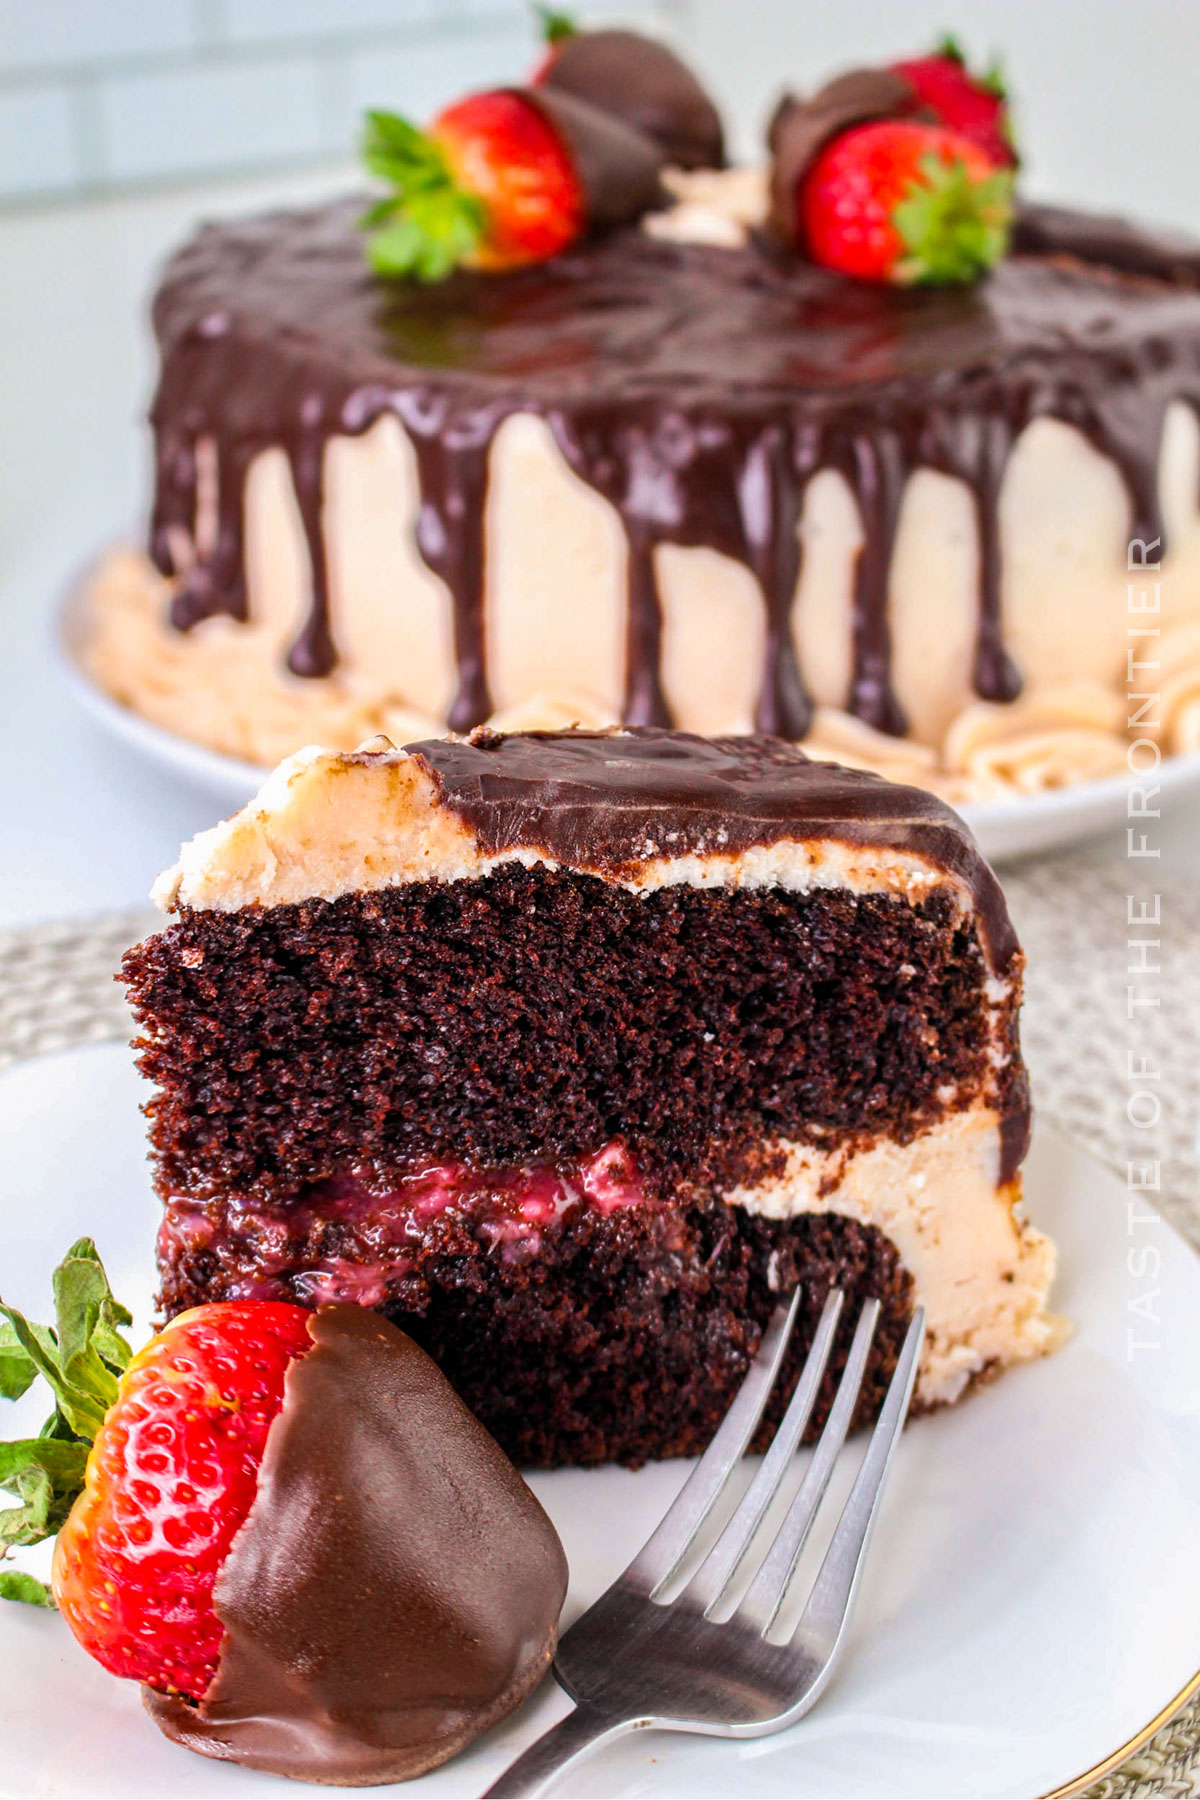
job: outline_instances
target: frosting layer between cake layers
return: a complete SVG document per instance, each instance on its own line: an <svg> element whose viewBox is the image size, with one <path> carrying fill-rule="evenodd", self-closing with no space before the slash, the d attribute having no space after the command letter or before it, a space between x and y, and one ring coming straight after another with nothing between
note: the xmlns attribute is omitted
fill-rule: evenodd
<svg viewBox="0 0 1200 1800"><path fill-rule="evenodd" d="M183 693L189 730L225 749L265 761L313 736L346 747L381 724L404 736L485 721L670 723L710 733L761 728L798 740L813 728L853 751L854 739L830 712L858 721L863 756L885 755L872 731L939 748L964 709L1031 701L1119 767L1129 538L1164 549L1162 626L1200 619L1200 299L1196 252L1080 215L1029 209L1013 256L975 288L900 292L853 283L770 250L758 236L718 246L669 238L670 213L511 276L457 276L435 288L376 281L364 267L356 203L206 228L171 262L155 306L164 369L154 411L158 450L152 553L167 586L121 562L102 580L92 666L113 691L175 727Z"/></svg>
<svg viewBox="0 0 1200 1800"><path fill-rule="evenodd" d="M1016 1035L1022 959L997 884L960 821L933 797L820 763L770 739L708 741L645 730L428 742L294 757L242 814L191 842L155 894L180 920L131 955L126 969L142 1039L164 1223L159 1255L168 1310L224 1294L357 1299L381 1306L430 1348L501 1442L527 1461L584 1460L696 1449L716 1423L778 1294L800 1278L819 1304L821 1280L884 1301L887 1324L865 1404L877 1397L914 1298L930 1313L919 1399L944 1403L981 1375L1052 1347L1058 1328L1045 1311L1054 1250L1019 1214L1029 1103ZM546 1365L573 1371L543 1411ZM483 1268L483 1298L446 1273ZM665 1335L661 1307L669 1289L675 1326ZM563 1303L577 1288L587 1297L576 1316Z"/></svg>

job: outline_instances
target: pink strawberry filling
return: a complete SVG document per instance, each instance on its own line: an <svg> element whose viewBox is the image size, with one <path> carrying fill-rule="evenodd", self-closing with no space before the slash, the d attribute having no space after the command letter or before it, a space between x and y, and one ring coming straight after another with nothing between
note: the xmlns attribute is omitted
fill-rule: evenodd
<svg viewBox="0 0 1200 1800"><path fill-rule="evenodd" d="M182 1259L202 1259L215 1271L223 1299L298 1299L313 1305L340 1301L379 1306L414 1267L421 1251L451 1225L462 1225L486 1252L524 1263L539 1254L543 1235L575 1208L590 1208L605 1216L625 1207L649 1203L632 1159L618 1141L571 1166L479 1170L453 1161L424 1166L380 1188L367 1173L338 1176L309 1185L294 1197L269 1202L232 1198L216 1206L175 1196L168 1201L159 1235L159 1256L165 1268Z"/></svg>

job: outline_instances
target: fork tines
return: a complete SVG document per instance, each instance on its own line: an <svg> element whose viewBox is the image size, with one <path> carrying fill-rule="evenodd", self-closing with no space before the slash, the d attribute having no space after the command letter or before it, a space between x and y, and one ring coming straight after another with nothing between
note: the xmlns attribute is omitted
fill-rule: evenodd
<svg viewBox="0 0 1200 1800"><path fill-rule="evenodd" d="M577 1708L537 1740L488 1791L489 1800L541 1794L554 1776L574 1766L597 1745L647 1725L727 1736L761 1736L801 1719L826 1689L845 1647L848 1623L895 1446L911 1400L924 1333L924 1314L918 1308L910 1324L875 1427L795 1628L776 1628L857 1406L880 1314L878 1301L866 1301L857 1319L827 1418L778 1530L771 1522L772 1505L821 1396L845 1302L841 1291L827 1297L804 1366L769 1450L712 1545L690 1572L683 1563L754 1436L782 1367L801 1304L799 1295L777 1310L739 1392L713 1440L659 1526L630 1567L566 1630L558 1646L555 1671ZM751 1570L744 1593L736 1597L744 1568Z"/></svg>
<svg viewBox="0 0 1200 1800"><path fill-rule="evenodd" d="M723 1616L740 1570L758 1542L761 1561L732 1616L766 1635L783 1605L853 1419L880 1314L879 1302L868 1299L860 1312L828 1417L782 1525L767 1544L761 1528L813 1413L830 1360L845 1301L842 1291L830 1291L791 1399L769 1449L745 1493L702 1561L674 1596L710 1619ZM707 1451L627 1574L655 1600L661 1599L745 1452L761 1420L784 1361L800 1305L799 1292L775 1314L742 1387ZM909 1405L924 1333L924 1313L918 1309L909 1326L874 1434L800 1624L806 1627L849 1605L893 1449Z"/></svg>

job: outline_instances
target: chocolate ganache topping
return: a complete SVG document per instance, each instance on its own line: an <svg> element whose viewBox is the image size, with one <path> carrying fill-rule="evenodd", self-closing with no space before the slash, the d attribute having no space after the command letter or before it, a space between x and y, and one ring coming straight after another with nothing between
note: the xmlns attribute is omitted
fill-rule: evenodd
<svg viewBox="0 0 1200 1800"><path fill-rule="evenodd" d="M446 1760L519 1703L549 1668L568 1574L557 1535L532 1493L424 1352L385 1319L353 1304L321 1308L308 1322L314 1348L288 1369L283 1407L270 1429L255 1501L218 1578L214 1606L226 1633L216 1676L202 1703L144 1688L145 1705L165 1733L193 1750L300 1780L367 1786L415 1776Z"/></svg>
<svg viewBox="0 0 1200 1800"><path fill-rule="evenodd" d="M919 855L967 888L977 911L991 967L1003 975L1020 952L1000 886L961 819L931 793L882 780L876 775L810 759L790 743L763 737L702 738L693 734L649 729L503 734L483 729L464 739L427 740L407 747L435 782L440 802L464 821L483 850L490 855L517 848L541 850L565 866L619 879L653 857L732 855L785 840L825 839Z"/></svg>
<svg viewBox="0 0 1200 1800"><path fill-rule="evenodd" d="M902 734L906 723L891 686L887 582L906 478L922 466L962 479L975 497L981 572L973 686L984 699L1013 699L1021 684L1001 639L1000 489L1011 445L1031 419L1050 415L1080 429L1122 471L1138 537L1163 541L1156 465L1165 410L1177 398L1200 408L1200 307L1184 254L1133 231L1089 230L1081 215L1027 212L1023 243L1039 219L1036 250L1010 257L972 287L901 290L846 280L761 239L739 249L670 243L629 227L585 243L542 265L497 275L460 271L439 285L380 280L365 267L357 201L206 227L170 262L153 309L164 363L152 414L158 443L151 555L170 574L172 528L193 529L199 440L216 445L218 519L214 547L182 577L171 616L181 630L214 613L247 616L242 534L246 472L258 451L281 445L289 459L311 563L311 603L288 660L298 676L324 676L337 662L321 523L324 447L333 434L358 435L391 410L415 444L420 486L417 547L452 595L458 682L449 725L463 732L491 714L486 656L484 520L489 448L500 423L515 411L542 415L574 470L618 509L628 537L628 635L623 716L630 724L670 724L660 676L661 621L653 554L661 542L709 546L749 566L762 588L768 631L755 726L788 738L803 737L811 712L789 625L802 554L797 531L806 482L821 467L841 471L859 503L864 539L855 574L849 710L875 727Z"/></svg>
<svg viewBox="0 0 1200 1800"><path fill-rule="evenodd" d="M1189 287L1200 287L1200 243L1183 235L1164 230L1149 233L1118 216L1086 213L1033 202L1018 203L1012 244L1016 250L1037 254L1069 256L1127 274Z"/></svg>

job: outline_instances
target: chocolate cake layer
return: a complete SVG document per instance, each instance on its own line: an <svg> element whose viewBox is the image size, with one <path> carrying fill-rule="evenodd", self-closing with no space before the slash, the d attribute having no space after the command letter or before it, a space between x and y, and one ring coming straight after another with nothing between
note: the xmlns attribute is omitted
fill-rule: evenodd
<svg viewBox="0 0 1200 1800"><path fill-rule="evenodd" d="M960 820L931 798L811 762L796 748L761 739L709 741L650 729L427 742L402 753L382 739L354 753L304 752L286 761L243 812L190 843L154 891L177 920L125 958L143 1069L156 1088L148 1109L163 1223L158 1246L164 1309L212 1298L288 1297L309 1305L350 1300L387 1311L426 1346L513 1454L532 1462L630 1460L700 1448L730 1398L776 1301L799 1283L812 1316L832 1284L881 1299L886 1320L863 1406L870 1412L913 1304L929 1321L917 1395L922 1406L951 1402L990 1369L1043 1353L1056 1339L1045 1305L1055 1252L1017 1211L1030 1113L1017 1036L1022 963L1000 892Z"/></svg>
<svg viewBox="0 0 1200 1800"><path fill-rule="evenodd" d="M978 607L971 685L983 699L1011 701L1022 684L1003 631L1000 490L1014 444L1033 419L1068 423L1119 468L1132 504L1132 537L1164 545L1156 475L1165 415L1175 400L1200 408L1200 321L1192 251L1059 212L1033 211L1016 237L1021 251L972 287L897 289L846 280L755 238L740 248L671 242L632 227L586 242L543 265L506 274L459 272L443 283L382 282L367 271L360 228L361 198L319 208L206 227L171 260L154 307L163 371L153 411L158 457L151 551L162 572L182 575L172 617L182 631L217 613L246 619L245 485L254 458L273 445L286 453L311 569L309 608L286 657L292 674L319 679L338 666L339 646L323 521L326 446L394 414L411 440L419 472L418 549L451 594L457 687L447 719L459 731L492 715L488 662L486 509L491 445L506 419L523 412L545 420L569 466L620 514L628 546L623 718L632 723L671 723L663 679L663 616L654 551L662 544L709 547L749 568L761 589L765 632L756 728L802 738L812 712L790 625L803 554L797 531L808 480L826 468L843 475L860 513L864 544L854 572L852 648L845 710L893 735L907 727L893 684L889 584L905 486L916 469L934 470L969 485L979 534ZM176 563L173 538L193 539L204 444L215 448L216 528L191 565Z"/></svg>
<svg viewBox="0 0 1200 1800"><path fill-rule="evenodd" d="M484 854L533 848L564 864L620 879L655 857L731 856L787 840L826 840L919 855L967 886L982 927L985 946L996 973L1005 973L1019 949L999 884L959 819L931 795L830 763L810 761L792 746L766 737L712 739L648 728L633 732L499 733L478 730L467 740L439 739L412 744L407 751L432 775L439 803L463 820Z"/></svg>
<svg viewBox="0 0 1200 1800"><path fill-rule="evenodd" d="M835 1351L809 1432L815 1436L826 1416L862 1300L877 1297L883 1309L857 1413L859 1425L873 1417L889 1380L911 1310L911 1280L881 1232L834 1214L816 1214L785 1223L754 1218L739 1209L713 1203L681 1209L644 1203L606 1212L575 1205L524 1254L507 1255L469 1210L446 1210L413 1234L407 1273L390 1282L380 1309L427 1349L472 1410L514 1460L526 1466L623 1462L702 1451L737 1390L778 1299L801 1281L805 1295L788 1362L758 1442L765 1445L787 1402L829 1288L840 1285L848 1297ZM247 1291L311 1303L301 1272L316 1258L351 1246L277 1234L271 1248L276 1274L227 1228L193 1251L176 1238L161 1258L164 1313Z"/></svg>
<svg viewBox="0 0 1200 1800"><path fill-rule="evenodd" d="M160 1185L166 1194L285 1193L307 1182L364 1168L383 1182L425 1157L499 1166L579 1159L620 1138L636 1161L651 1194L756 1180L769 1171L776 1139L847 1146L885 1132L900 1141L978 1099L1008 1122L1008 1173L1023 1154L1028 1102L1016 1044L1016 995L1010 990L994 1035L987 969L973 919L943 890L914 905L887 894L668 886L644 895L593 877L511 863L478 882L426 882L284 907L190 914L127 955L130 1003L145 1028L139 1064L158 1090L148 1106Z"/></svg>

